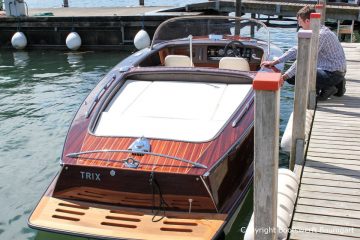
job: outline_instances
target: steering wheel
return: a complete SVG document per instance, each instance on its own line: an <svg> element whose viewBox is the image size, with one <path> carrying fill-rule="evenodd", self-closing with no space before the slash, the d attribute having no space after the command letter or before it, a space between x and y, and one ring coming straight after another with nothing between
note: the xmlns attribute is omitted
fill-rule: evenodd
<svg viewBox="0 0 360 240"><path fill-rule="evenodd" d="M242 57L240 49L242 48L243 50L243 52L245 52L245 48L243 43L239 41L235 40L226 44L225 49L224 47L225 56L232 57Z"/></svg>

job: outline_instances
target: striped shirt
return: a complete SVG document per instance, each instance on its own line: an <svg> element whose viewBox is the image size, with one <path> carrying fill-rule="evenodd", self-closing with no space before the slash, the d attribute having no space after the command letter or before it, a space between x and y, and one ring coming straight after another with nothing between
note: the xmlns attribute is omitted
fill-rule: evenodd
<svg viewBox="0 0 360 240"><path fill-rule="evenodd" d="M330 29L325 26L321 26L319 33L318 61L317 68L331 72L338 71L345 73L346 71L346 61L344 51L337 37ZM293 46L278 59L279 62L285 62L291 60L295 60L297 55L297 46ZM284 73L290 78L296 75L296 60L289 69Z"/></svg>

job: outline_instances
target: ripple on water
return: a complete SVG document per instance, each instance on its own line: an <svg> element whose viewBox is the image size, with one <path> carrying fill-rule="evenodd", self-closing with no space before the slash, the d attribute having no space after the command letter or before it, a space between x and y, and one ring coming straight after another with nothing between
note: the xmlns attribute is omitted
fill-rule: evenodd
<svg viewBox="0 0 360 240"><path fill-rule="evenodd" d="M52 78L61 76L65 75L62 73L44 73L40 74L33 74L33 78L40 78L38 79L45 78Z"/></svg>

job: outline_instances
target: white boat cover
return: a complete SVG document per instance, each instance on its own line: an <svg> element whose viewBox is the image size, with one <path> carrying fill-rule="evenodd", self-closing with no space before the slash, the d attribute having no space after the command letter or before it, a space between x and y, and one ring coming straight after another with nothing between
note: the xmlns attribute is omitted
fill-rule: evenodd
<svg viewBox="0 0 360 240"><path fill-rule="evenodd" d="M182 141L203 142L213 139L225 124L242 102L252 87L252 84L233 84L190 82L158 81L147 81L127 80L105 110L101 115L95 130L95 135L102 136L143 137L159 139L165 139Z"/></svg>

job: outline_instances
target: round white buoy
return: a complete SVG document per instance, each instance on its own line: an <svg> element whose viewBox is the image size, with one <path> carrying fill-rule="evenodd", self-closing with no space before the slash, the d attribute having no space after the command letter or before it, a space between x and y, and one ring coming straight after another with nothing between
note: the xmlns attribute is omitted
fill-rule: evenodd
<svg viewBox="0 0 360 240"><path fill-rule="evenodd" d="M76 32L73 32L69 33L66 39L66 46L71 50L75 50L79 49L82 43L80 35Z"/></svg>
<svg viewBox="0 0 360 240"><path fill-rule="evenodd" d="M142 49L150 46L150 38L148 34L145 30L141 30L135 35L134 40L134 44L137 49L140 50Z"/></svg>
<svg viewBox="0 0 360 240"><path fill-rule="evenodd" d="M16 49L24 49L26 47L27 43L27 39L25 35L23 34L25 33L20 32L16 32L13 36L11 40L12 46Z"/></svg>

